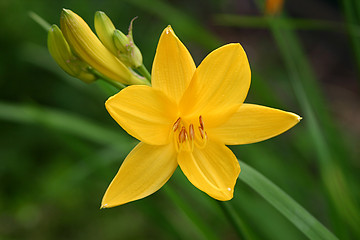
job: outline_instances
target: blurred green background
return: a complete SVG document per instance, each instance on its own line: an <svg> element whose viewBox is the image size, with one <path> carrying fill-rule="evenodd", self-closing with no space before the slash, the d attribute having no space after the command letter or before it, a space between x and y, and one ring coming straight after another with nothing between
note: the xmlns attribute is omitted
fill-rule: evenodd
<svg viewBox="0 0 360 240"><path fill-rule="evenodd" d="M169 24L188 48L197 64L212 50L226 43L239 41L247 52L252 70L252 83L247 101L297 113L304 118L296 127L278 137L256 144L231 147L238 158L256 169L284 190L330 230L341 239L359 239L360 159L360 110L359 83L360 5L358 1L336 1L326 0L286 1L282 18L263 17L263 3L259 1L214 0L208 1L113 0L91 1L0 0L0 137L0 239L237 239L236 232L217 203L191 185L179 171L160 191L142 200L111 209L99 210L101 198L125 157L136 142L120 128L105 110L104 102L115 90L99 83L88 85L63 73L50 56L46 47L47 33L29 17L28 12L33 11L50 23L59 24L61 9L65 7L77 13L93 28L94 13L99 10L104 11L112 20L117 28L125 32L132 17L139 16L134 25L134 39L143 54L145 64L150 70L160 32ZM264 199L241 180L241 173L231 205L238 214L244 234L249 239L306 239L305 235Z"/></svg>

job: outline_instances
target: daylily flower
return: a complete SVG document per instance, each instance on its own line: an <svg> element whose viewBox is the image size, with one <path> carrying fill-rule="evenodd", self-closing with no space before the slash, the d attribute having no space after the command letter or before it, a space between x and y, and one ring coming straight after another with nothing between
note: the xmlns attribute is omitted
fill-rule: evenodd
<svg viewBox="0 0 360 240"><path fill-rule="evenodd" d="M163 32L159 41L152 69L152 87L136 85L125 88L106 102L106 108L119 125L131 135L141 141L130 153L125 160L107 190L102 201L102 208L112 207L146 197L161 188L169 180L178 165L192 184L212 197L224 201L229 200L233 197L234 187L240 171L240 167L237 158L226 145L243 144L261 141L275 136L287 130L299 122L300 117L296 114L257 105L244 103L250 84L251 73L247 57L240 44L229 44L219 48L209 54L197 68L191 56L188 51L169 26Z"/></svg>

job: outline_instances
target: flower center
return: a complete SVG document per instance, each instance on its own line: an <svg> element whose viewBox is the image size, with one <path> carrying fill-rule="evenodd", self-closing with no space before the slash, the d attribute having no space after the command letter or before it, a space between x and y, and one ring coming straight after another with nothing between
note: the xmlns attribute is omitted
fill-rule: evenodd
<svg viewBox="0 0 360 240"><path fill-rule="evenodd" d="M203 116L199 116L199 122L197 126L198 131L195 131L194 124L192 123L188 123L188 124L179 117L173 126L172 131L175 147L178 152L181 151L185 151L192 152L195 146L200 149L204 148L208 139L207 134L204 127L204 123L202 117Z"/></svg>

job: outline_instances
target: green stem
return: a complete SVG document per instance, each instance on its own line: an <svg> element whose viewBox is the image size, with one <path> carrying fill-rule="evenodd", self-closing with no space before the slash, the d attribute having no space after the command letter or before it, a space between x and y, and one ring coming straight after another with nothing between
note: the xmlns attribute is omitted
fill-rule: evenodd
<svg viewBox="0 0 360 240"><path fill-rule="evenodd" d="M234 228L240 240L241 239L246 239L244 236L241 225L242 226L243 225L241 220L238 215L237 215L235 210L229 202L225 202L217 201L217 202L224 214L226 218L227 218Z"/></svg>
<svg viewBox="0 0 360 240"><path fill-rule="evenodd" d="M35 13L31 11L29 11L28 14L30 18L31 18L37 23L46 31L48 31L51 27L51 25L38 15Z"/></svg>
<svg viewBox="0 0 360 240"><path fill-rule="evenodd" d="M151 82L151 76L149 72L143 63L141 66L136 69L139 73L149 81L150 84Z"/></svg>
<svg viewBox="0 0 360 240"><path fill-rule="evenodd" d="M89 71L94 74L94 75L98 77L99 80L102 80L110 84L116 88L120 90L126 87L127 86L119 82L117 82L105 76L96 70L92 68L89 67L88 70Z"/></svg>
<svg viewBox="0 0 360 240"><path fill-rule="evenodd" d="M359 5L358 3L356 7L351 0L343 0L342 2L343 6L343 10L345 17L347 26L348 34L353 50L353 53L355 58L357 69L359 76L360 76L360 39L357 33L356 29L358 26L357 20L355 15L355 11L358 9ZM360 77L358 78L360 81Z"/></svg>
<svg viewBox="0 0 360 240"><path fill-rule="evenodd" d="M258 193L267 201L285 216L289 220L302 232L310 239L315 240L338 240L338 238L333 234L304 208L288 195L285 192L259 172L245 163L239 160L239 162L242 168L242 171L238 179L245 183Z"/></svg>
<svg viewBox="0 0 360 240"><path fill-rule="evenodd" d="M339 165L334 158L327 141L321 128L319 120L317 118L309 97L305 90L302 80L302 75L301 71L305 71L298 62L296 62L297 57L293 49L295 45L291 46L291 32L283 30L274 22L270 21L270 29L277 43L280 51L283 56L285 64L289 71L290 76L290 80L297 98L309 124L308 125L309 131L313 138L316 147L322 178L326 188L340 216L342 217L358 236L360 236L360 230L357 226L360 224L359 209L350 192L346 179Z"/></svg>
<svg viewBox="0 0 360 240"><path fill-rule="evenodd" d="M197 213L182 199L184 198L180 198L178 193L175 192L175 191L170 184L166 184L163 188L165 194L171 199L173 203L178 206L194 225L197 228L195 229L199 235L199 237L206 239L214 239L212 240L218 239L218 238L213 231L213 229L206 224L202 219L198 217Z"/></svg>

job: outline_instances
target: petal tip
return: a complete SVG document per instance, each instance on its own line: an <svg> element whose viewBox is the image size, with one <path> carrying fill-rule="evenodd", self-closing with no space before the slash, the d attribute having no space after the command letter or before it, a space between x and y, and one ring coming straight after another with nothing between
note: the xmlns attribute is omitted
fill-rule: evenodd
<svg viewBox="0 0 360 240"><path fill-rule="evenodd" d="M228 201L232 199L233 197L234 189L233 189L229 187L225 189L224 188L220 195L216 196L214 196L214 198L220 201Z"/></svg>
<svg viewBox="0 0 360 240"><path fill-rule="evenodd" d="M102 204L100 208L101 209L103 209L108 208L108 204Z"/></svg>
<svg viewBox="0 0 360 240"><path fill-rule="evenodd" d="M291 113L297 121L297 123L301 121L303 118L300 116L294 113Z"/></svg>
<svg viewBox="0 0 360 240"><path fill-rule="evenodd" d="M174 35L175 34L171 26L172 25L168 25L164 30L163 33L167 34L165 35L172 34Z"/></svg>
<svg viewBox="0 0 360 240"><path fill-rule="evenodd" d="M68 9L64 8L63 7L61 14L66 15L68 15L72 13L72 11Z"/></svg>

